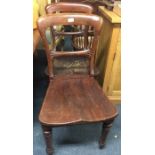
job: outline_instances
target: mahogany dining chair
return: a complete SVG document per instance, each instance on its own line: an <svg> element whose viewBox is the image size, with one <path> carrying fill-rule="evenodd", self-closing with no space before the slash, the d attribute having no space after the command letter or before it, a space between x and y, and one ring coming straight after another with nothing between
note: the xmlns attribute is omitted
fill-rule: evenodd
<svg viewBox="0 0 155 155"><path fill-rule="evenodd" d="M48 155L53 155L52 138L52 128L59 127L67 125L82 124L87 123L87 124L92 123L102 122L103 123L101 136L99 140L99 144L100 148L104 148L105 140L112 123L117 115L117 111L113 104L109 100L98 83L94 78L95 58L96 49L103 23L102 18L96 15L93 15L81 13L63 13L59 14L46 15L39 18L38 23L38 29L40 33L44 45L47 58L48 65L49 79L49 83L43 103L40 112L39 117L40 123L41 123L46 144L46 150ZM74 51L57 51L54 45L52 49L49 48L49 44L46 37L46 30L50 27L52 27L56 25L63 25L90 26L94 28L94 37L93 41L92 46L88 46L88 40L84 38L84 47L82 50ZM65 59L68 57L84 57L88 59L89 63L88 74L63 74L59 75L55 74L54 63L54 59L62 57ZM86 37L88 33L87 28L83 31L64 32L70 35L80 34L83 33ZM62 32L61 35L65 35Z"/></svg>

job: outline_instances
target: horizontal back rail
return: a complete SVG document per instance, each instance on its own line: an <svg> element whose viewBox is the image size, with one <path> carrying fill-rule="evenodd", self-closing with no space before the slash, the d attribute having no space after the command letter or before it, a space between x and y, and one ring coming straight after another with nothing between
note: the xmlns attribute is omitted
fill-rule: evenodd
<svg viewBox="0 0 155 155"><path fill-rule="evenodd" d="M56 25L86 25L94 27L96 35L100 33L103 22L102 18L96 15L92 15L80 13L74 13L70 14L68 13L64 13L62 14L58 14L46 15L42 17L40 17L38 21L38 25L41 29L39 30L44 31L48 28L48 27Z"/></svg>
<svg viewBox="0 0 155 155"><path fill-rule="evenodd" d="M84 31L70 32L62 32L54 31L54 33L56 36L63 35L83 35L84 33Z"/></svg>
<svg viewBox="0 0 155 155"><path fill-rule="evenodd" d="M56 57L69 56L91 56L90 50L84 50L80 51L71 51L73 52L67 51L64 52L60 51L51 51L51 56Z"/></svg>
<svg viewBox="0 0 155 155"><path fill-rule="evenodd" d="M45 9L47 14L58 12L67 12L65 13L69 12L68 13L72 12L77 13L86 13L91 14L93 12L93 8L92 6L80 3L76 3L62 2L57 2L59 3L54 3L47 5Z"/></svg>

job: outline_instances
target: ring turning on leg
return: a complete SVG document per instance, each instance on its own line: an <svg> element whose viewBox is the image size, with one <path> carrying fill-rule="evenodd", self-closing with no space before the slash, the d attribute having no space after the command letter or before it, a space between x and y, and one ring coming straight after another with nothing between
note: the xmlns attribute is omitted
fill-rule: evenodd
<svg viewBox="0 0 155 155"><path fill-rule="evenodd" d="M44 136L46 145L46 151L48 155L52 155L53 154L52 141L52 128L51 127L43 126L42 124L43 132Z"/></svg>

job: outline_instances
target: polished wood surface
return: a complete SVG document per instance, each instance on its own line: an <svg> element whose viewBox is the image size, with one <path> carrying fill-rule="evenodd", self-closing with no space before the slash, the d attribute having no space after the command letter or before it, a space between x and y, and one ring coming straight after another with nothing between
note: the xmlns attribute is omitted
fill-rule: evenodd
<svg viewBox="0 0 155 155"><path fill-rule="evenodd" d="M76 3L62 2L57 2L59 3L54 3L47 5L45 9L47 14L58 12L62 12L61 13L63 12L68 13L66 12L71 13L69 12L78 13L86 13L91 14L93 11L93 7L90 6L85 4L80 3Z"/></svg>
<svg viewBox="0 0 155 155"><path fill-rule="evenodd" d="M77 124L88 123L103 122L103 128L99 142L100 148L103 148L110 127L114 119L117 115L117 111L116 109L103 92L102 89L94 78L95 62L95 56L98 42L101 30L103 25L103 21L101 17L94 15L79 13L63 13L59 14L53 14L42 17L38 20L38 27L41 37L43 41L46 53L48 64L49 80L49 84L39 115L39 119L42 125L46 144L46 151L48 155L53 155L52 138L52 128L58 126ZM79 51L57 51L55 47L49 48L49 44L46 37L46 30L56 25L74 25L79 26L84 25L84 37L88 32L87 26L90 26L94 28L94 38L92 43L92 47L88 46L88 37L85 37L84 48ZM54 59L60 57L66 58L69 57L87 57L89 62L89 70L88 74L80 75L75 74L65 75L56 75L54 71ZM75 35L74 31L71 35ZM65 35L64 33L61 35Z"/></svg>
<svg viewBox="0 0 155 155"><path fill-rule="evenodd" d="M105 145L105 143L106 139L111 127L112 127L113 120L108 120L110 121L106 121L104 124L103 122L101 135L99 141L99 147L102 149Z"/></svg>
<svg viewBox="0 0 155 155"><path fill-rule="evenodd" d="M103 18L104 22L104 28L101 33L101 37L98 48L97 52L96 63L99 69L101 74L100 83L102 83L103 86L102 86L105 93L108 97L113 103L120 103L121 101L121 17L119 16L115 13L111 11L110 11L103 7L99 7L100 13Z"/></svg>
<svg viewBox="0 0 155 155"><path fill-rule="evenodd" d="M47 146L46 151L48 155L52 155L54 151L52 145L52 128L47 126L42 125L43 132L46 145Z"/></svg>
<svg viewBox="0 0 155 155"><path fill-rule="evenodd" d="M44 102L43 103L39 118L40 121L44 124L56 126L67 124L78 123L88 123L102 121L114 118L117 114L117 112L115 108L114 108L112 104L109 104L109 100L108 99L104 94L102 90L94 79L92 76L92 78L88 76L82 75L76 76L78 75L72 76L57 76L49 85Z"/></svg>

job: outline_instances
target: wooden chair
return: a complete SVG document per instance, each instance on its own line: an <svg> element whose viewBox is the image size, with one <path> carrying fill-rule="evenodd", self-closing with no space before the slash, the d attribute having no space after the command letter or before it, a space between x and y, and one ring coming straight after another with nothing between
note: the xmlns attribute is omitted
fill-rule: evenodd
<svg viewBox="0 0 155 155"><path fill-rule="evenodd" d="M115 108L105 95L95 79L94 78L94 68L95 66L94 61L97 44L99 37L100 32L102 27L103 21L101 17L94 15L76 13L68 14L70 13L59 14L49 15L42 17L38 20L38 28L45 47L47 58L48 63L49 79L49 84L39 115L39 119L42 126L46 144L46 150L48 155L50 155L53 153L52 142L52 128L67 125L79 124L88 123L103 122L103 127L99 143L100 148L104 147L106 137L109 130L115 117L117 116L117 112ZM48 27L52 27L55 25L91 25L94 29L94 37L93 44L91 48L87 45L87 40L85 40L85 49L78 51L58 51L54 48L50 51L49 47L45 32ZM62 57L66 58L69 57L86 57L89 62L89 74L85 74L61 75L55 75L54 70L53 62L56 57ZM69 32L69 33L74 35L76 32ZM85 35L89 32L84 31Z"/></svg>

